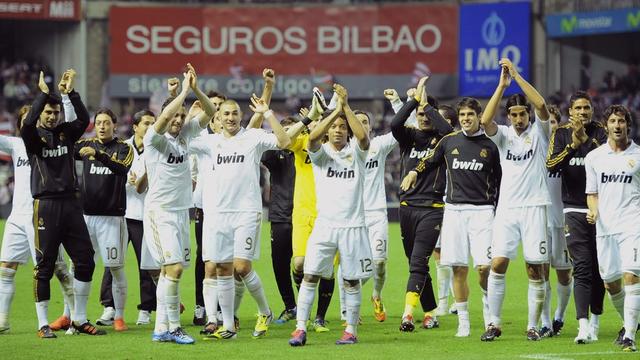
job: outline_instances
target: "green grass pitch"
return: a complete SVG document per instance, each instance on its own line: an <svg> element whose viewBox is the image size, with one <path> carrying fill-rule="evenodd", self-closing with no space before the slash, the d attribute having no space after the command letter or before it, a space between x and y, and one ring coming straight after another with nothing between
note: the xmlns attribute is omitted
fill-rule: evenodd
<svg viewBox="0 0 640 360"><path fill-rule="evenodd" d="M41 340L36 335L37 324L32 291L32 265L21 266L16 277L16 292L11 311L11 331L0 336L0 359L55 359L68 358L123 359L197 358L224 359L246 358L261 359L294 358L298 359L327 358L354 359L408 358L415 359L599 359L638 358L638 354L624 354L613 342L622 322L607 299L605 305L605 313L601 320L600 339L597 343L579 346L573 343L577 327L572 298L567 312L564 331L560 336L537 342L528 342L525 335L527 320L527 280L522 258L512 263L507 275L507 291L504 307L502 337L491 343L482 343L479 338L483 330L480 293L475 273L470 272L470 310L472 326L471 337L462 339L454 338L458 321L454 314L440 317L440 328L431 330L416 329L414 333L399 333L398 328L404 304L404 297L408 268L402 249L398 224L393 222L390 226L390 255L387 279L383 295L388 314L388 320L381 324L374 320L370 301L371 287L369 282L363 289L362 324L359 328L359 344L339 347L333 343L342 334L337 287L328 315L330 332L318 334L309 331L307 346L300 348L291 348L286 341L294 328L293 322L282 325L272 325L266 337L258 340L251 339L251 330L255 323L256 306L250 295L246 292L240 311L241 328L237 341L202 341L199 336L200 327L191 325L194 305L194 266L184 272L181 284L181 298L187 309L182 315L182 322L188 332L196 338L196 345L184 346L168 343L151 343L152 325L136 326L138 295L136 264L133 249L129 249L127 264L129 291L125 318L131 330L124 333L116 333L107 328L108 335L100 337L78 336L65 336L60 331L56 340ZM270 261L269 224L265 223L262 229L261 259L254 264L262 280L273 312L279 314L283 307L275 283ZM94 321L101 313L99 302L99 288L103 267L98 265L95 272L88 312L90 320ZM52 297L49 309L50 322L62 312L62 298L56 278L52 282ZM555 289L555 275L552 275L552 288ZM421 318L420 312L416 312L416 318Z"/></svg>

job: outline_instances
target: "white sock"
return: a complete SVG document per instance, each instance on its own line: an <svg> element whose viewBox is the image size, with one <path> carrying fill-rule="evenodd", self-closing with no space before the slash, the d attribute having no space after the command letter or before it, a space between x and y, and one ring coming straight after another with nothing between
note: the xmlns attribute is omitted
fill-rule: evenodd
<svg viewBox="0 0 640 360"><path fill-rule="evenodd" d="M481 288L482 295L483 311L484 328L486 329L491 321L491 316L488 299L487 292L486 290Z"/></svg>
<svg viewBox="0 0 640 360"><path fill-rule="evenodd" d="M344 285L342 281L336 281L338 287L340 304L341 318L341 319L346 320L346 297L345 292ZM342 279L341 274L341 268L342 267L338 266L338 270L336 275L336 279Z"/></svg>
<svg viewBox="0 0 640 360"><path fill-rule="evenodd" d="M48 310L49 300L46 300L38 302L35 303L36 307L36 311L38 320L38 329L42 328L43 326L48 325Z"/></svg>
<svg viewBox="0 0 640 360"><path fill-rule="evenodd" d="M63 315L67 317L67 318L71 318L71 311L74 307L73 280L73 276L68 270L66 263L63 262L56 264L54 273L59 281L62 291L64 300L64 304Z"/></svg>
<svg viewBox="0 0 640 360"><path fill-rule="evenodd" d="M271 313L262 284L260 278L256 272L253 270L243 278L244 284L249 292L256 302L258 306L259 313L262 315L268 315Z"/></svg>
<svg viewBox="0 0 640 360"><path fill-rule="evenodd" d="M373 292L372 294L374 298L380 298L381 294L386 278L386 261L376 261L375 263L373 279Z"/></svg>
<svg viewBox="0 0 640 360"><path fill-rule="evenodd" d="M537 328L538 321L541 315L543 306L545 299L545 290L546 286L544 280L533 280L529 279L528 292L528 329Z"/></svg>
<svg viewBox="0 0 640 360"><path fill-rule="evenodd" d="M309 319L311 308L313 304L318 283L311 283L303 280L298 293L297 306L296 328L300 330L306 331L306 324Z"/></svg>
<svg viewBox="0 0 640 360"><path fill-rule="evenodd" d="M624 319L624 309L625 295L625 291L623 287L622 290L619 292L615 294L610 294L609 292L609 297L611 301L621 318Z"/></svg>
<svg viewBox="0 0 640 360"><path fill-rule="evenodd" d="M439 299L438 304L446 307L448 304L448 299L450 291L451 285L451 281L452 268L449 266L441 265L439 262L437 265L438 301Z"/></svg>
<svg viewBox="0 0 640 360"><path fill-rule="evenodd" d="M165 273L165 289L166 293L165 298L165 303L166 311L169 323L169 331L173 331L180 327L180 307L179 284L180 279L176 279L168 276Z"/></svg>
<svg viewBox="0 0 640 360"><path fill-rule="evenodd" d="M638 324L640 312L640 282L632 285L626 285L625 290L626 294L624 302L624 317L625 337L635 341L635 336Z"/></svg>
<svg viewBox="0 0 640 360"><path fill-rule="evenodd" d="M590 326L589 319L585 318L580 318L579 320L578 318L579 328L579 334L580 332L584 333L588 333L589 331Z"/></svg>
<svg viewBox="0 0 640 360"><path fill-rule="evenodd" d="M165 278L161 274L157 280L156 287L156 297L157 301L156 308L156 316L154 332L160 334L168 331L168 322L166 304L166 293Z"/></svg>
<svg viewBox="0 0 640 360"><path fill-rule="evenodd" d="M218 299L222 314L224 328L229 331L236 331L234 323L234 306L235 284L233 276L218 276L217 282L218 292Z"/></svg>
<svg viewBox="0 0 640 360"><path fill-rule="evenodd" d="M564 316L569 302L573 285L573 279L568 285L563 285L559 283L557 285L557 297L558 295L557 303L557 307L554 316L555 319L562 321L564 320Z"/></svg>
<svg viewBox="0 0 640 360"><path fill-rule="evenodd" d="M217 286L217 279L213 278L205 278L203 281L203 296L207 318L207 323L217 323L217 316L216 318L217 310L218 299Z"/></svg>
<svg viewBox="0 0 640 360"><path fill-rule="evenodd" d="M9 268L4 267L0 267L0 317L4 317L8 318L8 316L11 305L15 292L15 278L16 270Z"/></svg>
<svg viewBox="0 0 640 360"><path fill-rule="evenodd" d="M243 281L242 280L238 280L234 278L235 289L234 296L234 315L236 315L237 314L243 298L245 290L245 285Z"/></svg>
<svg viewBox="0 0 640 360"><path fill-rule="evenodd" d="M359 320L360 316L361 294L361 287L359 281L355 286L351 286L345 282L344 286L345 290L346 310L346 318L347 326L345 331L357 336L357 327Z"/></svg>
<svg viewBox="0 0 640 360"><path fill-rule="evenodd" d="M72 313L73 318L72 319L76 324L81 325L87 322L87 305L91 287L91 282L84 282L74 278L73 284L74 292L74 301L75 309Z"/></svg>
<svg viewBox="0 0 640 360"><path fill-rule="evenodd" d="M124 267L111 267L110 269L112 276L112 294L114 303L115 311L115 319L124 319L124 311L126 303L127 293L127 281Z"/></svg>
<svg viewBox="0 0 640 360"><path fill-rule="evenodd" d="M546 327L547 328L552 329L551 310L551 287L549 281L545 281L545 296L542 309L541 318L541 323L542 327Z"/></svg>
<svg viewBox="0 0 640 360"><path fill-rule="evenodd" d="M501 320L501 314L506 288L505 279L505 275L496 273L491 270L488 279L488 284L487 295L491 317L491 323L496 326L500 326Z"/></svg>
<svg viewBox="0 0 640 360"><path fill-rule="evenodd" d="M470 327L470 318L468 308L468 302L456 302L455 304L457 311L458 323L467 327Z"/></svg>
<svg viewBox="0 0 640 360"><path fill-rule="evenodd" d="M592 314L591 313L591 317L589 320L589 326L592 327L599 328L599 321L600 315Z"/></svg>

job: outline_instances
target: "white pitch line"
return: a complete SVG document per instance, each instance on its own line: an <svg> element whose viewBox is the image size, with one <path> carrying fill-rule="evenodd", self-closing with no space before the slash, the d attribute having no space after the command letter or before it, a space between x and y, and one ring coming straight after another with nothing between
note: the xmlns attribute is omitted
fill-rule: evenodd
<svg viewBox="0 0 640 360"><path fill-rule="evenodd" d="M607 351L605 352L593 352L571 353L553 353L541 354L519 355L520 358L528 359L547 360L576 360L571 356L581 356L604 355L621 355L621 352Z"/></svg>

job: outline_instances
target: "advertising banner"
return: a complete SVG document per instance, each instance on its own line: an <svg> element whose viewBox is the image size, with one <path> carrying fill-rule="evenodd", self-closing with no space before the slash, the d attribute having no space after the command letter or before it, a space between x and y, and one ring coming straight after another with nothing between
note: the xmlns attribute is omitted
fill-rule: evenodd
<svg viewBox="0 0 640 360"><path fill-rule="evenodd" d="M490 97L497 86L500 74L499 63L500 58L509 58L525 79L529 79L531 15L531 2L524 2L491 3L483 4L461 4L460 11L459 71L459 91L461 96ZM519 90L514 82L504 94L509 95Z"/></svg>
<svg viewBox="0 0 640 360"><path fill-rule="evenodd" d="M551 15L546 17L547 36L551 38L613 33L630 32L635 32L640 31L640 9L636 8L627 9L604 11L581 13L575 13Z"/></svg>
<svg viewBox="0 0 640 360"><path fill-rule="evenodd" d="M81 13L80 0L54 1L56 0L33 0L11 1L0 0L0 18L23 19L51 20L62 21L79 21L81 18Z"/></svg>

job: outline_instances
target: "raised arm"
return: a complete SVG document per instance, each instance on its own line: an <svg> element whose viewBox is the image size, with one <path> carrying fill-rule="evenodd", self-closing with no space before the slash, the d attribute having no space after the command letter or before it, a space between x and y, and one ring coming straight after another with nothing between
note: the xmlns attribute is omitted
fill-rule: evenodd
<svg viewBox="0 0 640 360"><path fill-rule="evenodd" d="M270 110L268 106L263 99L259 98L254 94L251 99L252 105L250 105L250 109L256 113L260 113L267 118L275 136L276 136L278 149L284 149L290 145L291 141L289 137L275 116L272 110Z"/></svg>
<svg viewBox="0 0 640 360"><path fill-rule="evenodd" d="M154 129L156 133L161 135L165 133L167 129L168 124L175 114L180 108L184 102L189 91L192 74L189 72L183 74L184 78L182 82L182 87L181 91L164 109L158 117L154 125Z"/></svg>
<svg viewBox="0 0 640 360"><path fill-rule="evenodd" d="M529 101L534 106L536 113L541 121L548 121L549 117L549 113L544 99L540 93L528 82L521 76L516 67L509 59L505 58L500 60L500 65L507 68L512 79L514 79Z"/></svg>
<svg viewBox="0 0 640 360"><path fill-rule="evenodd" d="M265 68L262 75L264 82L264 86L262 94L260 98L269 106L271 99L275 82L275 72L271 69ZM254 113L247 124L247 128L261 128L263 121L264 117L259 113Z"/></svg>
<svg viewBox="0 0 640 360"><path fill-rule="evenodd" d="M191 74L190 86L198 100L202 109L207 116L201 116L199 122L200 128L204 129L216 113L216 107L206 95L201 90L198 85L197 79L197 75L194 67L189 63L187 65L188 72Z"/></svg>
<svg viewBox="0 0 640 360"><path fill-rule="evenodd" d="M42 144L41 140L38 134L36 126L38 120L45 106L46 101L49 95L49 89L45 81L43 72L41 70L38 84L40 92L36 96L31 108L24 119L22 129L20 130L20 134L25 144L27 150L32 153L38 153Z"/></svg>
<svg viewBox="0 0 640 360"><path fill-rule="evenodd" d="M500 79L497 87L484 110L481 117L481 124L483 127L485 132L488 136L492 136L496 134L498 129L497 124L494 119L499 107L504 92L511 82L511 77L507 68L502 66L501 71Z"/></svg>
<svg viewBox="0 0 640 360"><path fill-rule="evenodd" d="M342 105L338 104L338 106L325 118L320 121L314 128L309 135L309 139L307 147L309 151L315 152L321 147L322 141L324 137L328 130L335 121L339 116L342 110Z"/></svg>
<svg viewBox="0 0 640 360"><path fill-rule="evenodd" d="M58 88L61 94L64 114L64 118L65 122L70 122L76 120L77 117L74 109L70 99L66 91L66 84L69 80L69 75L75 76L75 71L71 69L66 71L63 75L61 80L58 85Z"/></svg>
<svg viewBox="0 0 640 360"><path fill-rule="evenodd" d="M352 131L355 138L358 142L360 149L365 150L369 149L370 142L368 134L364 128L362 124L356 117L348 103L348 94L346 89L341 85L336 83L334 86L334 90L339 97L340 102L348 124Z"/></svg>

